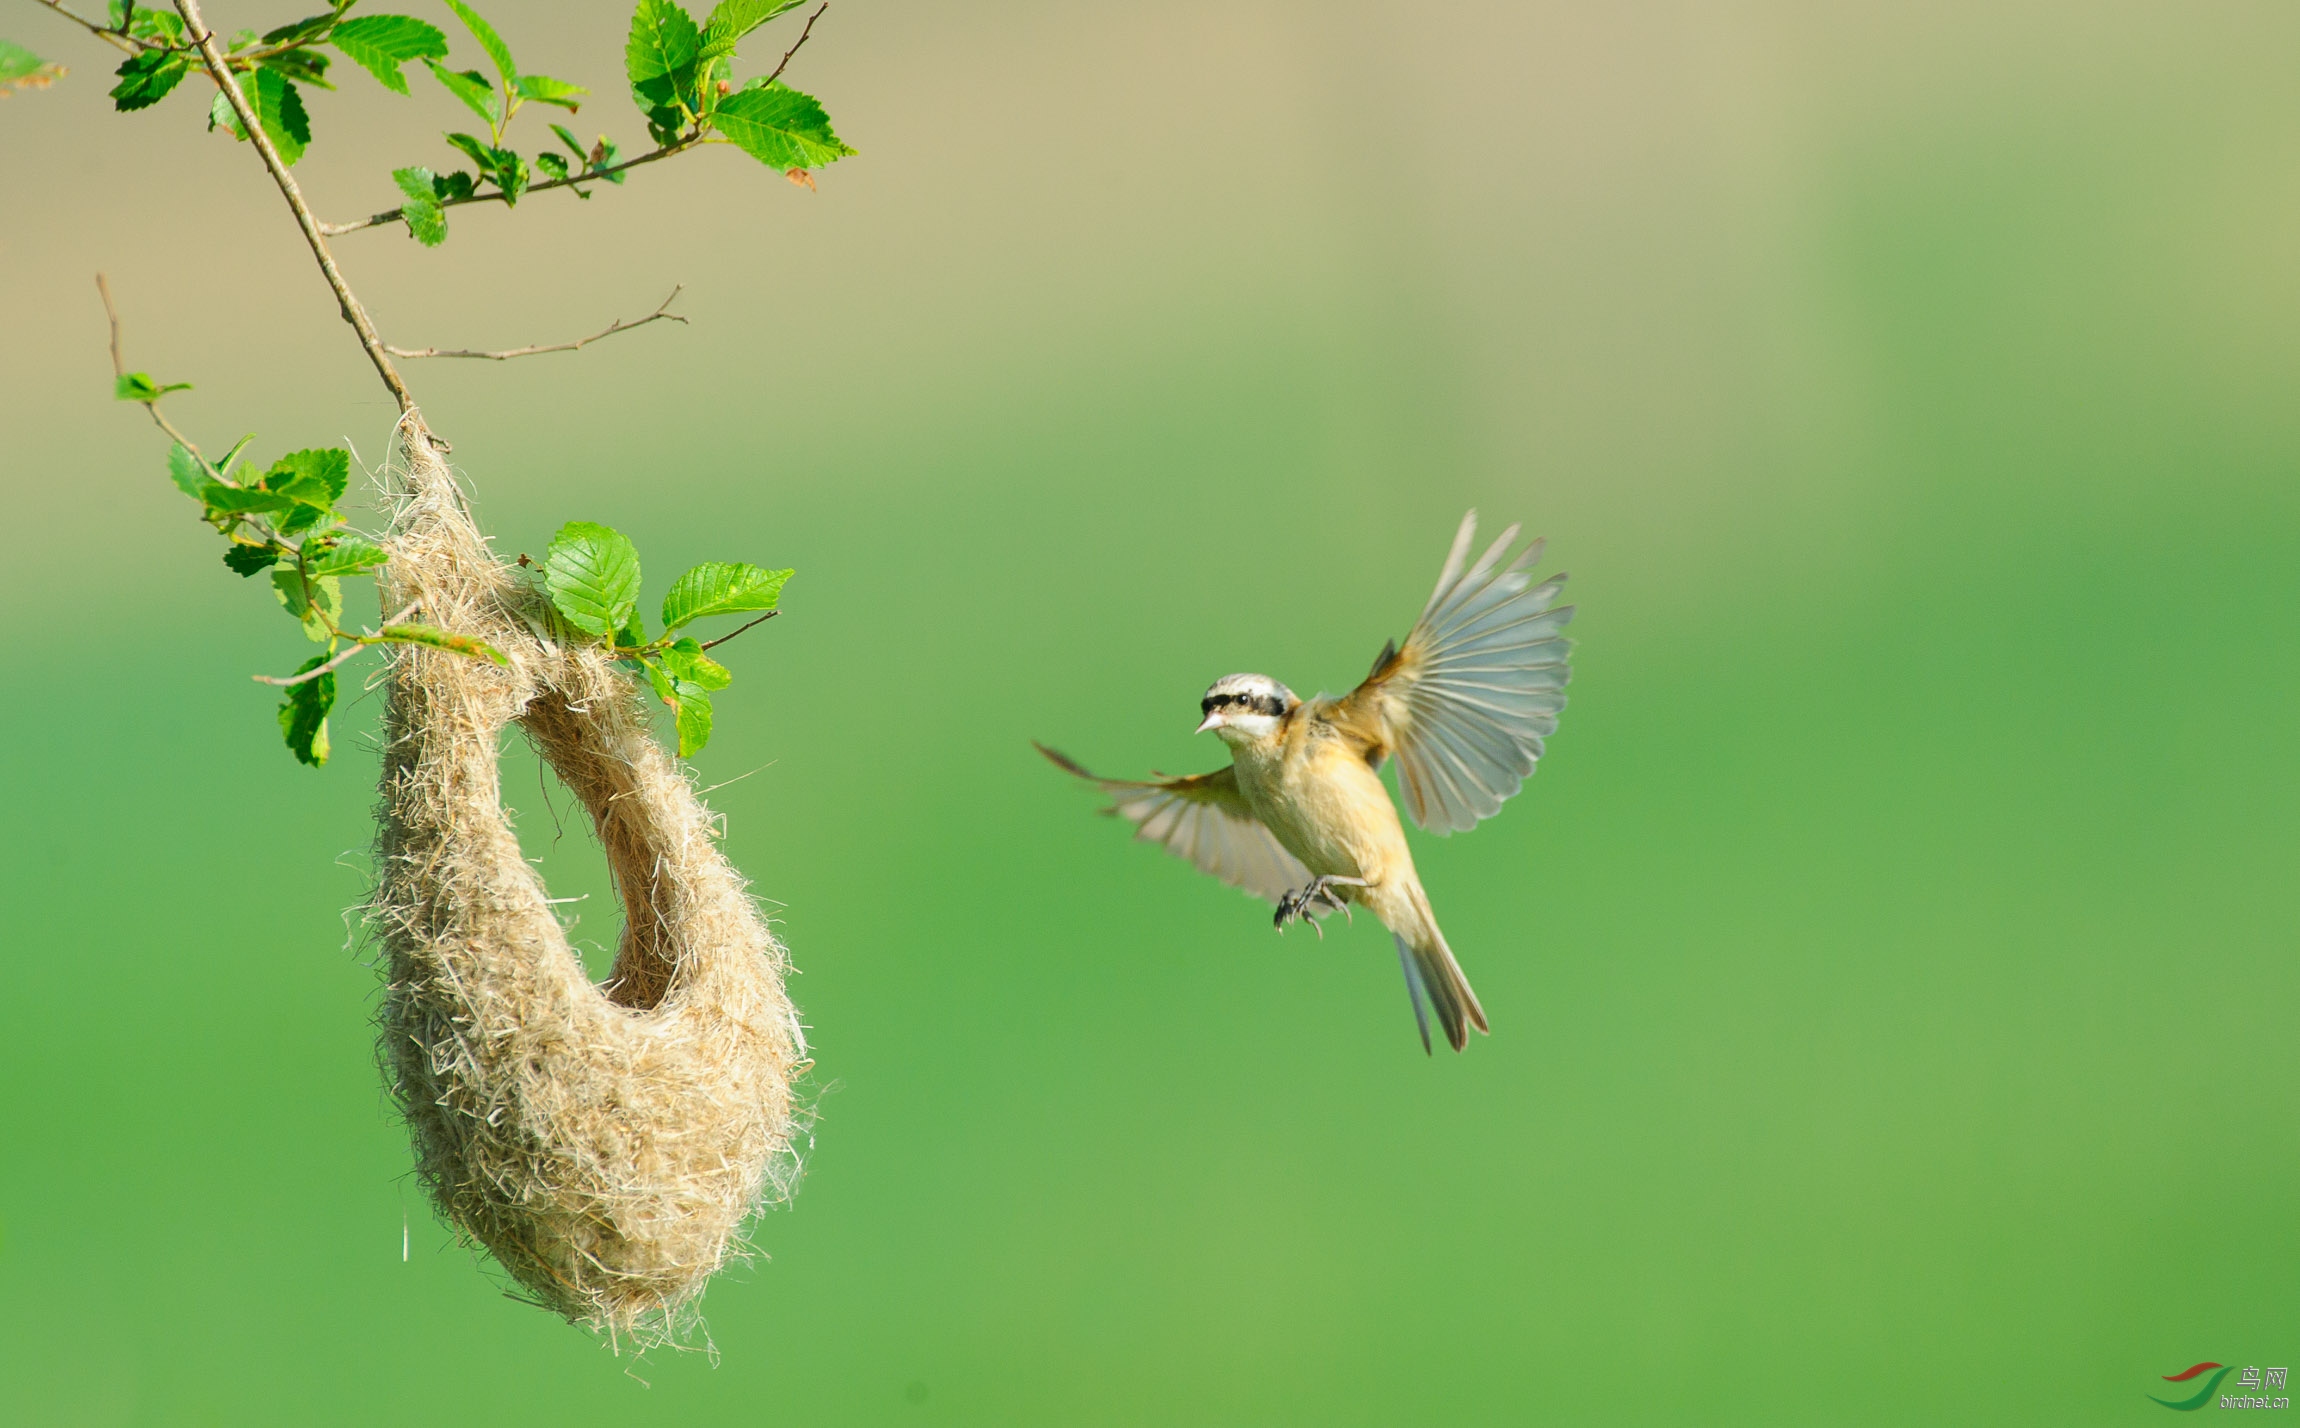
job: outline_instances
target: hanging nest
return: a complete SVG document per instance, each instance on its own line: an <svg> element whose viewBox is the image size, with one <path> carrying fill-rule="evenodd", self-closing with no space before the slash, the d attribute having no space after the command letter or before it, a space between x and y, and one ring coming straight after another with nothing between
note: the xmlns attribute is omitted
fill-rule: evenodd
<svg viewBox="0 0 2300 1428"><path fill-rule="evenodd" d="M784 988L788 959L715 842L713 818L652 732L639 692L600 646L552 638L539 595L490 552L420 421L402 422L385 609L419 602L417 619L484 639L509 656L509 667L418 646L392 649L372 916L389 977L380 1017L382 1064L410 1128L418 1171L440 1209L544 1305L578 1323L647 1342L679 1333L708 1278L743 1247L738 1231L765 1198L785 1195L795 1166L793 1074L804 1069L804 1035ZM498 770L499 737L513 721L592 816L626 916L611 979L592 984L502 810Z"/></svg>

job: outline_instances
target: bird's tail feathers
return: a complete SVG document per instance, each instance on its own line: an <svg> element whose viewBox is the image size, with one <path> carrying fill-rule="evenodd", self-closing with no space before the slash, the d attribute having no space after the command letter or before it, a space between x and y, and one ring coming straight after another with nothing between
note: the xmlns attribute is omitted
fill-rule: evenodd
<svg viewBox="0 0 2300 1428"><path fill-rule="evenodd" d="M1403 934L1394 934L1425 1052L1433 1049L1423 1002L1433 1008L1450 1046L1458 1052L1466 1047L1470 1026L1484 1034L1490 1030L1486 1015L1455 958L1431 919L1424 921L1423 937L1411 941Z"/></svg>

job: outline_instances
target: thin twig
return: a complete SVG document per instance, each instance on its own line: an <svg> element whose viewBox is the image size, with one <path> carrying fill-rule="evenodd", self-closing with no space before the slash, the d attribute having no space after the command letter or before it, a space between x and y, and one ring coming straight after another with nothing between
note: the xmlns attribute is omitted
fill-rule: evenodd
<svg viewBox="0 0 2300 1428"><path fill-rule="evenodd" d="M332 672L365 649L385 641L377 634L361 637L351 637L355 642L343 652L311 670L289 677L274 677L257 674L251 677L257 682L278 687L292 687ZM387 627L403 620L421 604L420 597L402 608L400 612L382 623Z"/></svg>
<svg viewBox="0 0 2300 1428"><path fill-rule="evenodd" d="M116 380L126 375L121 349L119 318L104 274L98 273L95 279L108 317L110 334L110 353ZM172 425L159 409L156 401L142 403L161 430L197 456L200 449Z"/></svg>
<svg viewBox="0 0 2300 1428"><path fill-rule="evenodd" d="M294 214L326 278L337 297L343 316L353 327L385 385L398 402L403 416L415 410L413 398L386 354L365 309L349 289L300 190L227 65L200 13L197 0L175 0L175 9L181 15L211 77L218 84Z"/></svg>
<svg viewBox="0 0 2300 1428"><path fill-rule="evenodd" d="M638 320L629 322L618 319L602 331L573 341L555 344L529 346L498 351L426 349L407 349L386 345L385 349L390 355L404 359L443 357L481 359L501 361L514 358L545 353L577 350L593 342L661 320L673 320L687 325L689 318L666 310L684 287L679 284L654 312Z"/></svg>
<svg viewBox="0 0 2300 1428"><path fill-rule="evenodd" d="M120 49L131 54L148 49L171 49L175 47L139 39L126 33L95 22L68 9L57 0L37 0L44 6L85 28Z"/></svg>
<svg viewBox="0 0 2300 1428"><path fill-rule="evenodd" d="M699 649L706 651L730 640L778 614L780 610L770 610L728 634L700 644Z"/></svg>
<svg viewBox="0 0 2300 1428"><path fill-rule="evenodd" d="M794 45L786 52L781 61L767 77L766 84L770 85L776 81L798 51L807 42L814 24L828 8L829 0L825 1L809 16L801 33Z"/></svg>
<svg viewBox="0 0 2300 1428"><path fill-rule="evenodd" d="M682 152L702 141L698 138L690 138L663 146L647 153L598 170L530 184L521 196L595 181ZM336 236L402 220L403 208L393 208L353 222L319 224L320 233L329 236ZM502 191L459 197L450 197L438 200L438 207L445 208L480 202L505 202L508 198Z"/></svg>

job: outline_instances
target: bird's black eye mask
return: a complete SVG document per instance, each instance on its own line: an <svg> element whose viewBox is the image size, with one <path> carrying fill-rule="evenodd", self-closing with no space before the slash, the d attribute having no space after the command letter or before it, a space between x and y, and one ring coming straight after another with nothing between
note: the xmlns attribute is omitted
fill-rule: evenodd
<svg viewBox="0 0 2300 1428"><path fill-rule="evenodd" d="M1257 698L1242 694L1207 696L1201 702L1201 714L1211 714L1216 708L1234 705L1271 717L1281 717L1284 712L1284 701L1276 695L1267 695Z"/></svg>

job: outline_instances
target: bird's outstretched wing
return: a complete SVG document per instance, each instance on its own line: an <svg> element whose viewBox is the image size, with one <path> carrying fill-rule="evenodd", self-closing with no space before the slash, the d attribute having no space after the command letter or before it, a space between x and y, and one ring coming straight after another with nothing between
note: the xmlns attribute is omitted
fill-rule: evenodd
<svg viewBox="0 0 2300 1428"><path fill-rule="evenodd" d="M1101 779L1054 749L1034 744L1051 762L1113 796L1113 805L1104 811L1136 824L1138 839L1158 844L1224 882L1272 902L1312 881L1312 876L1254 816L1238 788L1232 767L1201 775L1143 781Z"/></svg>
<svg viewBox="0 0 2300 1428"><path fill-rule="evenodd" d="M1375 767L1394 754L1406 805L1416 824L1441 835L1470 828L1495 813L1531 773L1566 701L1569 642L1558 633L1574 614L1573 606L1552 607L1567 577L1561 573L1535 585L1529 572L1544 547L1538 539L1505 565L1501 562L1521 529L1512 524L1474 564L1463 569L1476 528L1476 511L1466 514L1430 600L1402 646L1386 645L1366 680L1324 713Z"/></svg>

